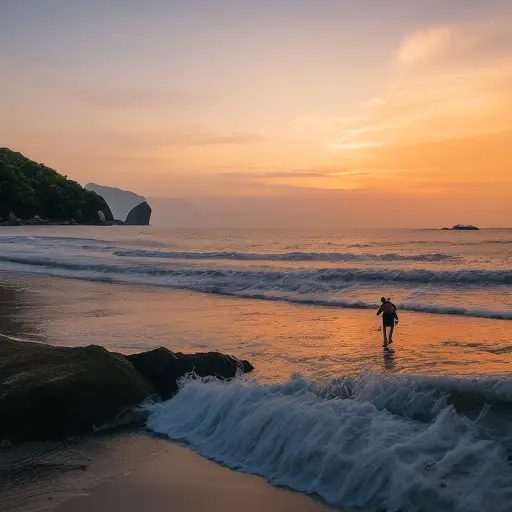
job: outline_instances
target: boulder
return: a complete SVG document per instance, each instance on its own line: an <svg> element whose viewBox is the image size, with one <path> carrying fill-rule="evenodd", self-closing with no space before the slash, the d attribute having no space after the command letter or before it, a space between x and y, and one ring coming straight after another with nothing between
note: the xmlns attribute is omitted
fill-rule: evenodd
<svg viewBox="0 0 512 512"><path fill-rule="evenodd" d="M201 377L212 376L224 379L234 378L238 373L245 373L254 370L253 366L246 360L240 360L231 356L215 352L188 354L174 353L165 348L158 348L151 351L125 356L128 361L149 381L164 400L168 399L178 391L178 380L187 374L192 372Z"/></svg>
<svg viewBox="0 0 512 512"><path fill-rule="evenodd" d="M35 225L42 225L49 224L51 223L47 220L42 219L39 215L35 215L33 218L26 222L26 224Z"/></svg>
<svg viewBox="0 0 512 512"><path fill-rule="evenodd" d="M151 384L122 356L108 352L105 348L95 345L73 348L51 346L38 343L14 341L0 336L0 441L7 439L11 441L41 440L85 433L113 418L127 408L136 405L155 392Z"/></svg>
<svg viewBox="0 0 512 512"><path fill-rule="evenodd" d="M10 212L7 220L3 222L2 221L2 225L7 226L18 226L22 224L22 220L17 217L13 212Z"/></svg>
<svg viewBox="0 0 512 512"><path fill-rule="evenodd" d="M144 201L133 208L128 214L125 221L125 225L149 225L152 211L148 203Z"/></svg>

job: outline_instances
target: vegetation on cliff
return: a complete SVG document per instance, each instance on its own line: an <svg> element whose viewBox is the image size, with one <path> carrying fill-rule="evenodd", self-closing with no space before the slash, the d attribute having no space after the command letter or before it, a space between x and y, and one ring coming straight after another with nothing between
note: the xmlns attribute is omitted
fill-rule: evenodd
<svg viewBox="0 0 512 512"><path fill-rule="evenodd" d="M97 223L101 220L97 212L102 211L106 221L112 221L113 217L110 209L104 199L94 192L87 190L76 182L68 179L54 170L33 161L18 153L5 148L0 148L0 218L8 218L11 212L21 219L27 220L36 216L54 222L74 220L78 223Z"/></svg>

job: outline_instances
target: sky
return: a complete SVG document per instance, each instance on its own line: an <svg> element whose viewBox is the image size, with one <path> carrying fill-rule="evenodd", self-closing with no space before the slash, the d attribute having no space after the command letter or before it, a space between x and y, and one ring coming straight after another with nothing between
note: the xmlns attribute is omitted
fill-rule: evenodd
<svg viewBox="0 0 512 512"><path fill-rule="evenodd" d="M0 1L0 144L45 164L84 184L91 182L128 189L152 199L158 210L156 218L200 222L215 218L215 225L285 226L396 227L436 227L464 222L497 227L512 226L512 6L509 0L281 0L31 0ZM202 209L202 220L190 210L191 206ZM186 204L164 198L186 199Z"/></svg>

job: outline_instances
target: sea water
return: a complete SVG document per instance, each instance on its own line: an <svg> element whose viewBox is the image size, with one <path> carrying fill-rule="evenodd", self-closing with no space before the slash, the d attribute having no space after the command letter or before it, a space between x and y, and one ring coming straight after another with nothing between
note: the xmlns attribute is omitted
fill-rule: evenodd
<svg viewBox="0 0 512 512"><path fill-rule="evenodd" d="M262 475L270 482L317 495L333 505L374 510L438 511L512 511L512 326L512 230L485 230L466 232L424 230L320 232L167 231L154 228L110 228L12 228L0 233L0 271L78 279L74 294L82 297L78 283L99 282L98 294L122 297L111 309L102 302L107 320L83 321L83 303L73 321L54 319L45 328L56 336L73 323L78 332L98 331L118 350L132 351L161 344L180 350L220 349L248 358L258 367L254 375L230 383L184 379L179 394L170 401L149 407L147 425L152 431L189 444L198 452L236 470ZM382 295L391 297L398 308L400 319L393 352L383 351L374 312ZM137 312L123 316L123 304L141 303ZM68 315L74 308L70 290Z"/></svg>

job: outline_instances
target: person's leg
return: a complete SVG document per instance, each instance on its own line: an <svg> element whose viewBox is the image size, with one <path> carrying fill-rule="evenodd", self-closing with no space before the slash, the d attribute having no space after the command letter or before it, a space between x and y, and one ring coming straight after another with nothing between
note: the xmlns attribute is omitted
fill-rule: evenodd
<svg viewBox="0 0 512 512"><path fill-rule="evenodd" d="M386 336L387 330L387 326L383 318L382 333L383 331L383 342L386 343L387 343L387 334Z"/></svg>
<svg viewBox="0 0 512 512"><path fill-rule="evenodd" d="M390 343L392 342L392 338L394 329L394 322L390 327L389 337L389 341Z"/></svg>

